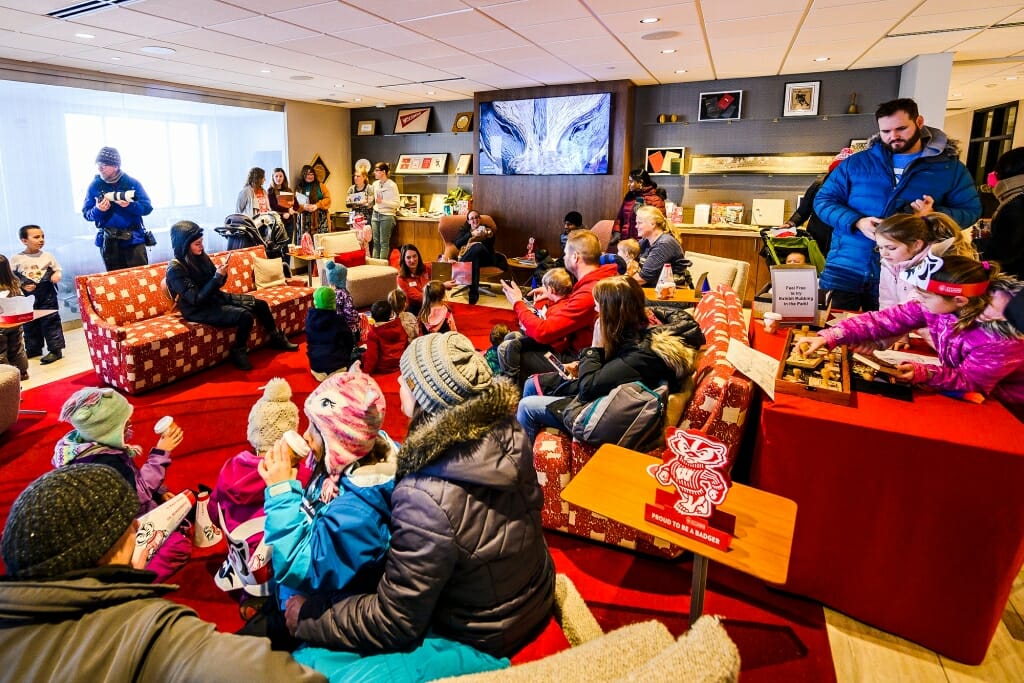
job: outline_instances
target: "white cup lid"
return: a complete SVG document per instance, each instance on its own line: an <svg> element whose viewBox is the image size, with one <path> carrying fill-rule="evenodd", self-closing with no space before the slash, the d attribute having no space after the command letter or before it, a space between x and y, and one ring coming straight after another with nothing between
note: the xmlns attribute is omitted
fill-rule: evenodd
<svg viewBox="0 0 1024 683"><path fill-rule="evenodd" d="M288 430L283 435L284 439L293 452L299 455L306 455L309 451L309 447L303 437L293 430Z"/></svg>
<svg viewBox="0 0 1024 683"><path fill-rule="evenodd" d="M154 432L158 434L163 434L173 423L174 419L170 416L163 416L154 426Z"/></svg>

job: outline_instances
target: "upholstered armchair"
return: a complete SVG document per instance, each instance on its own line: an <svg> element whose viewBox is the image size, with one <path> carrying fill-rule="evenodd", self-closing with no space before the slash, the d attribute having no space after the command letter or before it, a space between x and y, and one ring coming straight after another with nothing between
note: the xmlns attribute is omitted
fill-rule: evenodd
<svg viewBox="0 0 1024 683"><path fill-rule="evenodd" d="M466 214L457 214L449 216L442 216L439 221L438 230L444 245L444 256L451 261L457 259L460 250L454 243L460 229L466 222ZM495 250L495 265L480 268L481 292L491 295L495 294L488 283L497 283L508 271L507 256ZM496 234L498 230L492 216L480 214L480 224L489 228Z"/></svg>

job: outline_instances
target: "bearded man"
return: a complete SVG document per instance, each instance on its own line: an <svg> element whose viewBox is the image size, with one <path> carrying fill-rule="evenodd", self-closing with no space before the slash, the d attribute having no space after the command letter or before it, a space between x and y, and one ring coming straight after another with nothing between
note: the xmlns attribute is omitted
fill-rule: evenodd
<svg viewBox="0 0 1024 683"><path fill-rule="evenodd" d="M981 202L970 174L959 160L957 143L948 139L944 131L926 126L915 101L907 97L882 103L875 113L879 133L870 140L867 149L849 157L831 172L815 198L814 209L821 220L833 227L832 243L820 281L821 289L832 291L832 307L847 310L878 310L879 257L875 249L875 228L882 219L898 213L926 214L936 211L947 214L963 228L972 225L981 215Z"/></svg>

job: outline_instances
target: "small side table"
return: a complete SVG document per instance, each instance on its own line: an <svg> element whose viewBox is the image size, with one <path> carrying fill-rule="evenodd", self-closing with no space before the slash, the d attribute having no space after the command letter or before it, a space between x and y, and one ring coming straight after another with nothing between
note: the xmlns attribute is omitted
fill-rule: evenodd
<svg viewBox="0 0 1024 683"><path fill-rule="evenodd" d="M702 615L708 561L712 560L772 583L783 584L787 577L798 504L786 498L737 483L733 484L719 510L734 515L736 520L733 540L729 551L723 551L644 520L645 503L655 503L655 490L662 487L647 473L647 467L661 462L658 458L610 444L602 446L562 491L562 499L682 547L695 553L691 585L690 625Z"/></svg>
<svg viewBox="0 0 1024 683"><path fill-rule="evenodd" d="M519 258L510 258L506 260L511 270L512 279L522 288L530 288L532 278L537 266L537 261L525 261Z"/></svg>
<svg viewBox="0 0 1024 683"><path fill-rule="evenodd" d="M298 252L293 253L289 252L290 257L298 261L306 263L307 285L312 288L312 276L315 262L320 258L324 258L313 255L305 255Z"/></svg>

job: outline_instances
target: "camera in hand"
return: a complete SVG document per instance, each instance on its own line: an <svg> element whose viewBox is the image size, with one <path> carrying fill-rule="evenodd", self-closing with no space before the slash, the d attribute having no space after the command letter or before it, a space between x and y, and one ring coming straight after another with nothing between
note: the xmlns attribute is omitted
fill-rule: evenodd
<svg viewBox="0 0 1024 683"><path fill-rule="evenodd" d="M103 194L103 198L112 202L126 201L130 202L135 200L135 190L127 190L125 191L117 191L107 192Z"/></svg>

